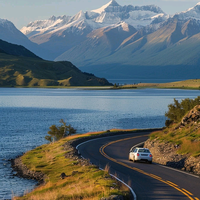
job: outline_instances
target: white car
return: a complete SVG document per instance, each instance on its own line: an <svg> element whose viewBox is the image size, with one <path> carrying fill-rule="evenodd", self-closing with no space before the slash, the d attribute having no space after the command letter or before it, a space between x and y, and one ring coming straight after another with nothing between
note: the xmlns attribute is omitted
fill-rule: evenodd
<svg viewBox="0 0 200 200"><path fill-rule="evenodd" d="M131 148L129 155L129 160L132 160L133 162L140 161L146 161L150 163L152 163L152 155L150 151L148 150L150 149L145 148L141 148L137 147L135 148Z"/></svg>

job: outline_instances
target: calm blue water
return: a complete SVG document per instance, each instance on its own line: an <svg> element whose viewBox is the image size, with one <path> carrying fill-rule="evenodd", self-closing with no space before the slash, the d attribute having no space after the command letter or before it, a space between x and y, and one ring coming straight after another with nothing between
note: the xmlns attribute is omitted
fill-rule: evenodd
<svg viewBox="0 0 200 200"><path fill-rule="evenodd" d="M0 182L0 199L10 199L13 195L22 195L25 191L29 191L34 188L35 181L25 180L14 176L11 168L9 159L15 158L17 156L46 142L44 138L47 133L49 127L53 124L59 125L59 120L63 119L76 128L79 133L83 133L93 131L107 130L113 128L120 128L124 129L137 128L146 128L163 127L166 119L164 115L167 110L167 105L173 102L173 98L179 99L190 98L195 98L200 95L200 91L184 90L172 90L152 89L130 90L91 90L69 89L37 89L15 88L0 88Z"/></svg>

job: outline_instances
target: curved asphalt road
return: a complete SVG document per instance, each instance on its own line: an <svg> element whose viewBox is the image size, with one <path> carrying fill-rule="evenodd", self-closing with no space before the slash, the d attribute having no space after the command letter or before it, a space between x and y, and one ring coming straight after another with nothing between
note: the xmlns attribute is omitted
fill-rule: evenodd
<svg viewBox="0 0 200 200"><path fill-rule="evenodd" d="M145 141L148 137L149 131L145 131L143 132L134 132L134 133L95 139L82 144L78 148L79 151L84 158L88 158L94 164L104 169L106 165L110 165L110 173L116 176L122 180L129 185L130 185L136 194L138 200L153 200L151 199L164 200L166 199L171 200L186 200L184 199L199 200L200 198L200 178L196 176L180 171L158 165L154 163L153 164L141 163L134 163L128 160L128 154L131 147Z"/></svg>

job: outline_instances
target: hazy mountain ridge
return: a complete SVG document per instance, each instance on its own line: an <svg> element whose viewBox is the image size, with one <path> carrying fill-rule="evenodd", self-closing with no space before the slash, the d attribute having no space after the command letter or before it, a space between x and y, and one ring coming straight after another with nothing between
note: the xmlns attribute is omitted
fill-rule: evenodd
<svg viewBox="0 0 200 200"><path fill-rule="evenodd" d="M147 6L134 6L130 5L126 6L121 6L114 0L112 0L107 4L98 9L84 12L82 11L71 17L68 16L52 17L48 20L37 21L29 23L27 27L23 27L21 31L28 36L30 40L40 45L42 47L54 51L54 56L51 58L58 60L57 56L58 57L63 57L66 51L70 51L81 43L87 41L91 33L94 34L98 29L101 33L101 28L111 28L114 26L118 26L118 24L128 24L125 26L131 26L135 29L141 29L141 28L151 24L159 24L163 21L169 17L158 7L153 5ZM67 57L63 59L67 61Z"/></svg>
<svg viewBox="0 0 200 200"><path fill-rule="evenodd" d="M82 53L82 57L74 59L73 58L76 53L73 48L65 53L63 57L58 57L58 60L66 58L69 59L83 70L92 72L102 76L106 76L114 77L114 73L119 78L123 73L123 76L130 76L131 73L134 76L150 76L154 77L165 76L171 77L167 74L173 74L173 77L177 76L187 78L196 78L200 72L198 65L200 64L199 52L200 40L200 21L196 16L200 15L200 10L198 10L200 3L184 12L175 15L163 22L159 24L159 27L153 27L157 25L152 24L141 29L124 39L117 49L109 55L99 57L99 59L90 60L88 61L82 58L87 58L86 52ZM93 49L93 52L98 52L98 49ZM191 15L195 10L195 17ZM82 48L82 44L79 45L80 50ZM187 14L184 18L185 12ZM181 67L183 71L181 71ZM165 74L161 74L165 72Z"/></svg>
<svg viewBox="0 0 200 200"><path fill-rule="evenodd" d="M140 76L155 75L160 76L162 72L169 73L171 69L181 76L181 68L185 70L194 78L195 73L190 72L189 68L192 66L195 72L199 72L198 66L200 62L199 56L200 32L200 3L185 11L178 13L171 17L166 14L158 7L153 5L145 6L121 6L114 0L98 9L85 12L81 11L73 16L61 16L57 17L53 16L47 20L40 20L29 23L27 27L23 27L22 31L29 36L30 40L38 44L37 46L41 47L43 52L48 54L48 57L57 61L68 60L77 66L82 70L94 73L103 77L127 76L136 75Z"/></svg>
<svg viewBox="0 0 200 200"><path fill-rule="evenodd" d="M38 56L48 60L51 59L52 55L51 51L46 49L44 50L43 48L36 44L30 41L22 32L17 29L13 23L9 21L4 19L0 19L0 39L7 42L14 44L21 45L23 46Z"/></svg>

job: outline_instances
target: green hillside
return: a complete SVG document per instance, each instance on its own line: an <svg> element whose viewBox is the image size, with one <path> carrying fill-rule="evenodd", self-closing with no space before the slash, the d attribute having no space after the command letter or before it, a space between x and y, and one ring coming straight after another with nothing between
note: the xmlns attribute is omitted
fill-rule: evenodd
<svg viewBox="0 0 200 200"><path fill-rule="evenodd" d="M16 56L30 57L35 58L42 59L40 58L30 51L24 47L20 45L17 45L9 43L0 39L0 53L3 53Z"/></svg>
<svg viewBox="0 0 200 200"><path fill-rule="evenodd" d="M22 56L17 56L9 55L4 53L0 53L0 87L13 87L17 86L30 87L35 87L58 86L98 86L111 85L106 79L96 78L93 74L83 73L71 63L66 61L61 62L57 62L47 61L37 58L26 57Z"/></svg>

